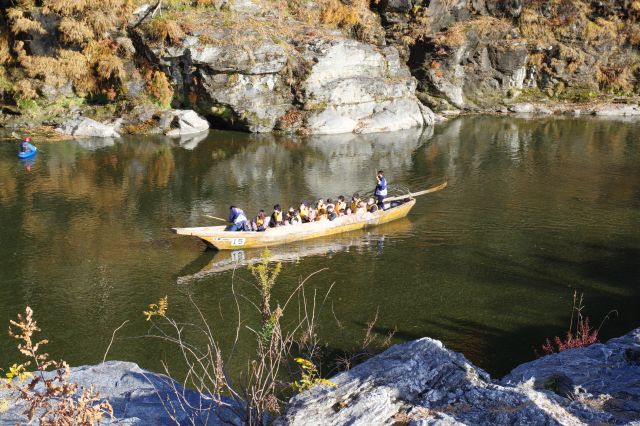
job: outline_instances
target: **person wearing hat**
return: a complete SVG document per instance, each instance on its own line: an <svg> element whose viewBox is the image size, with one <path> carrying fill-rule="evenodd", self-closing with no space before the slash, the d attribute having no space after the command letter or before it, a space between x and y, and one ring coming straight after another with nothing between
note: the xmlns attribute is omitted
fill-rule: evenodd
<svg viewBox="0 0 640 426"><path fill-rule="evenodd" d="M25 137L20 144L20 151L23 152L30 152L35 150L35 148L31 143L30 144L31 140L29 137Z"/></svg>

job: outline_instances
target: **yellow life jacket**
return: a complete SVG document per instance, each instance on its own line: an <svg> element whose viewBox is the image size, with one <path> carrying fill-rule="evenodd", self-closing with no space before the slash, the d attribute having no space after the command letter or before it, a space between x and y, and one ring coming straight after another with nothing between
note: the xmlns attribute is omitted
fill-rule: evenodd
<svg viewBox="0 0 640 426"><path fill-rule="evenodd" d="M336 211L339 212L343 212L345 209L346 211L346 202L342 201L338 201L336 204Z"/></svg>
<svg viewBox="0 0 640 426"><path fill-rule="evenodd" d="M326 205L323 203L318 203L317 210L319 215L326 214Z"/></svg>
<svg viewBox="0 0 640 426"><path fill-rule="evenodd" d="M301 218L306 218L308 215L308 208L306 205L302 204L301 206L300 204L300 209L299 214Z"/></svg>
<svg viewBox="0 0 640 426"><path fill-rule="evenodd" d="M282 211L278 212L274 211L273 216L276 222L278 223L282 222Z"/></svg>
<svg viewBox="0 0 640 426"><path fill-rule="evenodd" d="M351 203L351 208L352 212L355 212L358 207L358 205L360 201L359 199L355 200L352 200Z"/></svg>
<svg viewBox="0 0 640 426"><path fill-rule="evenodd" d="M264 226L265 220L264 218L258 217L256 219L256 225L257 227L262 226Z"/></svg>

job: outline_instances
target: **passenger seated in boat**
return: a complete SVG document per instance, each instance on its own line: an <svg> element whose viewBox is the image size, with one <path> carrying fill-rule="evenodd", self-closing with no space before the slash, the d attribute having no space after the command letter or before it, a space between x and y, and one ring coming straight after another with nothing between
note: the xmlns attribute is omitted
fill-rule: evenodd
<svg viewBox="0 0 640 426"><path fill-rule="evenodd" d="M351 215L352 213L351 207L347 207L344 212L344 215Z"/></svg>
<svg viewBox="0 0 640 426"><path fill-rule="evenodd" d="M275 204L277 205L274 205L274 210L271 216L271 221L270 219L269 226L272 227L277 227L283 224L283 213L281 209L279 204Z"/></svg>
<svg viewBox="0 0 640 426"><path fill-rule="evenodd" d="M335 208L333 204L329 204L327 208L327 218L330 222L331 221L335 220L338 216L335 211Z"/></svg>
<svg viewBox="0 0 640 426"><path fill-rule="evenodd" d="M367 204L367 211L373 213L378 211L379 209L375 202L375 201L373 198L369 198Z"/></svg>
<svg viewBox="0 0 640 426"><path fill-rule="evenodd" d="M364 202L363 201L359 201L356 207L355 213L358 215L363 214L366 212L366 206Z"/></svg>
<svg viewBox="0 0 640 426"><path fill-rule="evenodd" d="M327 218L327 212L326 205L323 210L318 209L318 210L315 221L319 221L326 220Z"/></svg>
<svg viewBox="0 0 640 426"><path fill-rule="evenodd" d="M309 207L308 214L307 218L309 222L313 222L316 220L317 214L317 209L315 204Z"/></svg>
<svg viewBox="0 0 640 426"><path fill-rule="evenodd" d="M234 206L230 206L229 222L231 222L230 227L226 230L231 231L248 231L251 229L247 219L242 209L238 208Z"/></svg>
<svg viewBox="0 0 640 426"><path fill-rule="evenodd" d="M261 209L258 214L254 220L252 224L252 229L255 231L260 232L264 232L268 226L270 219L271 218L266 217L264 210Z"/></svg>
<svg viewBox="0 0 640 426"><path fill-rule="evenodd" d="M356 212L358 207L358 203L361 201L360 197L358 193L354 193L352 196L351 203L350 207L351 207L352 212Z"/></svg>
<svg viewBox="0 0 640 426"><path fill-rule="evenodd" d="M323 199L321 197L319 200L318 198L317 205L318 215L326 214L326 206Z"/></svg>
<svg viewBox="0 0 640 426"><path fill-rule="evenodd" d="M326 204L326 206L327 212L329 208L332 207L335 213L335 206L334 201L330 198L328 198Z"/></svg>
<svg viewBox="0 0 640 426"><path fill-rule="evenodd" d="M289 221L290 225L298 225L302 224L302 221L298 211L294 210L291 217Z"/></svg>
<svg viewBox="0 0 640 426"><path fill-rule="evenodd" d="M293 217L295 211L292 206L290 206L285 216L284 224L286 225L290 225L291 224L291 220Z"/></svg>
<svg viewBox="0 0 640 426"><path fill-rule="evenodd" d="M340 195L336 203L336 211L338 215L344 215L347 205L346 203L343 195Z"/></svg>
<svg viewBox="0 0 640 426"><path fill-rule="evenodd" d="M309 210L309 208L306 200L302 200L302 201L299 208L299 212L300 218L304 223L309 222L308 216Z"/></svg>

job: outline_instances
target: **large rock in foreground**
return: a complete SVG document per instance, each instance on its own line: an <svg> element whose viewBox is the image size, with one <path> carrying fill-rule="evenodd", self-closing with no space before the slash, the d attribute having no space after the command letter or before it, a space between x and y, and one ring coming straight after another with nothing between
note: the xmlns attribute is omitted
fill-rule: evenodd
<svg viewBox="0 0 640 426"><path fill-rule="evenodd" d="M549 356L517 368L501 382L493 381L487 373L471 364L464 356L446 349L441 342L426 338L396 346L358 366L331 379L338 388L316 387L293 398L285 414L279 421L279 425L340 425L345 424L360 425L406 423L421 425L517 425L521 424L536 425L622 424L640 420L640 328L625 337L584 349L572 350Z"/></svg>
<svg viewBox="0 0 640 426"><path fill-rule="evenodd" d="M108 400L114 409L115 421L100 423L134 426L187 424L210 425L241 425L242 421L238 415L241 411L236 403L228 397L218 403L194 391L185 389L179 384L166 376L141 369L137 364L120 361L110 361L94 366L85 366L72 368L70 382L77 383L81 389L92 387L99 393L101 400ZM17 403L11 406L8 411L0 414L0 425L5 426L27 423L27 418L23 414L25 407L22 400L17 399ZM211 407L211 411L189 409L189 407ZM181 402L176 396L176 392L182 395ZM0 393L0 397L6 397L6 394Z"/></svg>

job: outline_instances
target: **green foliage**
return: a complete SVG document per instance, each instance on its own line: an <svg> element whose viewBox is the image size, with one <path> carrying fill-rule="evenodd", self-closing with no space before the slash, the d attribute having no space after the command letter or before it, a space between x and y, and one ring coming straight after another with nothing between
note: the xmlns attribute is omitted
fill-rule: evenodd
<svg viewBox="0 0 640 426"><path fill-rule="evenodd" d="M263 290L270 291L274 285L276 280L282 269L282 265L279 261L272 269L270 266L270 258L271 254L267 247L262 254L260 262L255 265L250 265L248 268Z"/></svg>
<svg viewBox="0 0 640 426"><path fill-rule="evenodd" d="M294 360L299 366L301 370L301 380L292 382L292 387L295 392L302 392L311 388L317 385L323 385L333 387L337 387L337 384L329 380L320 377L317 367L309 360L302 358L295 358Z"/></svg>
<svg viewBox="0 0 640 426"><path fill-rule="evenodd" d="M248 268L258 283L258 287L261 294L261 309L263 326L269 322L272 316L270 302L271 294L271 290L275 284L275 282L282 269L282 265L280 262L276 263L274 267L270 267L270 254L269 249L265 248L260 262L255 265L250 265Z"/></svg>

